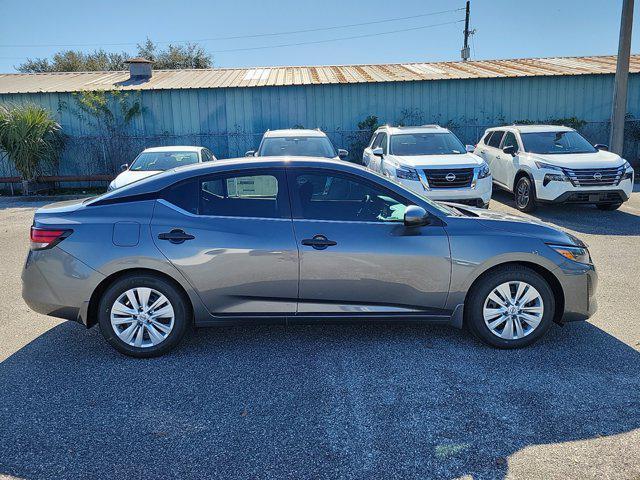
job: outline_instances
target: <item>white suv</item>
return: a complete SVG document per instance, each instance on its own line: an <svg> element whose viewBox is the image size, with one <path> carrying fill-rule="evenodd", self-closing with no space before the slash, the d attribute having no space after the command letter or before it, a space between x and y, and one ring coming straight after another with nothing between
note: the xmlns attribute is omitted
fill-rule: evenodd
<svg viewBox="0 0 640 480"><path fill-rule="evenodd" d="M302 156L341 159L345 159L349 154L347 150L341 149L336 150L332 143L325 133L318 129L283 129L281 130L269 130L264 134L259 147L257 151L250 150L246 152L245 156L254 156L258 157L271 156Z"/></svg>
<svg viewBox="0 0 640 480"><path fill-rule="evenodd" d="M604 145L593 146L575 130L564 126L540 125L516 125L488 129L474 151L489 164L495 185L514 193L517 208L523 211L533 211L538 203L575 203L594 204L602 210L616 210L632 193L634 172L629 163L616 154L607 151Z"/></svg>
<svg viewBox="0 0 640 480"><path fill-rule="evenodd" d="M368 168L391 178L414 191L431 199L449 201L487 208L492 194L492 182L489 168L485 161L468 150L473 150L472 146L465 147L451 131L436 125L425 125L413 127L399 127L383 126L376 130L368 146L363 153L363 162Z"/></svg>

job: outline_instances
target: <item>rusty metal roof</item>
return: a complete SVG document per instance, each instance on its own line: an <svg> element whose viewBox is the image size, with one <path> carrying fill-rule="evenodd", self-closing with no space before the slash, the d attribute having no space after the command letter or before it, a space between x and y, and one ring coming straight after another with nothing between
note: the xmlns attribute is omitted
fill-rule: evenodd
<svg viewBox="0 0 640 480"><path fill-rule="evenodd" d="M446 62L329 66L291 66L170 70L154 70L151 79L129 79L129 71L105 72L72 72L25 74L0 74L0 94L50 92L70 92L86 90L109 90L113 89L140 90L187 89L305 85L421 81L456 79L605 74L615 73L616 56L595 56L591 57L564 57L470 61L466 62ZM631 55L630 73L640 73L640 55Z"/></svg>

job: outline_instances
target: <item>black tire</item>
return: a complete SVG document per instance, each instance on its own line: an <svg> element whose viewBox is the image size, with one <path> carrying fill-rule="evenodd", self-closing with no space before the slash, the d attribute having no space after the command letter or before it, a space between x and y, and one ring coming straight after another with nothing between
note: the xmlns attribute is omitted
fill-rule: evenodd
<svg viewBox="0 0 640 480"><path fill-rule="evenodd" d="M465 326L470 332L484 343L497 348L504 349L522 348L532 344L544 335L552 325L555 311L556 303L553 292L549 284L543 277L533 270L527 267L515 265L511 266L497 267L482 275L474 284L467 294L464 311L464 320ZM484 321L483 312L485 301L491 292L498 286L508 281L520 281L525 282L534 287L539 292L543 302L544 309L541 320L537 327L524 337L517 339L508 340L501 338L492 332Z"/></svg>
<svg viewBox="0 0 640 480"><path fill-rule="evenodd" d="M598 209L605 211L613 211L618 209L623 204L621 203L616 203L614 204L598 204L596 205Z"/></svg>
<svg viewBox="0 0 640 480"><path fill-rule="evenodd" d="M514 190L515 207L519 210L525 212L533 212L537 207L537 202L535 188L534 184L527 175L523 175L517 180Z"/></svg>
<svg viewBox="0 0 640 480"><path fill-rule="evenodd" d="M190 316L189 300L185 296L173 283L161 277L150 274L132 274L120 278L107 288L100 300L98 308L98 321L102 335L115 349L126 355L139 358L147 358L163 355L175 347L183 337L189 324ZM138 347L130 345L119 338L111 324L111 308L119 297L129 290L137 287L148 287L160 293L166 297L172 306L174 315L173 327L164 340L156 345L145 347ZM145 335L149 336L147 331Z"/></svg>

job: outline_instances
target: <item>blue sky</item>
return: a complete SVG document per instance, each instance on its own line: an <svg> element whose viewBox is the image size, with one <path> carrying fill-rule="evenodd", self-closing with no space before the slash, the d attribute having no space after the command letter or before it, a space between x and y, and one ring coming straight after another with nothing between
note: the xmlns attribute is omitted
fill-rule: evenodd
<svg viewBox="0 0 640 480"><path fill-rule="evenodd" d="M49 56L61 48L61 44L92 44L76 48L88 50L101 47L109 51L135 51L135 43L144 41L147 36L158 42L195 40L309 29L367 23L363 25L288 35L201 41L202 46L213 53L215 66L297 65L459 60L463 23L449 23L465 18L462 11L425 15L464 7L463 0L401 0L394 2L379 0L356 1L340 0L275 0L269 1L247 0L222 1L212 0L181 1L113 0L106 2L52 0L0 0L3 21L0 33L0 72L11 72L24 58ZM477 32L472 41L472 59L616 54L622 0L472 0L471 25ZM298 46L226 52L220 51L371 35L375 36ZM636 5L632 52L640 53L640 5ZM396 21L369 23L397 17L414 17ZM116 43L131 43L123 46L109 45Z"/></svg>

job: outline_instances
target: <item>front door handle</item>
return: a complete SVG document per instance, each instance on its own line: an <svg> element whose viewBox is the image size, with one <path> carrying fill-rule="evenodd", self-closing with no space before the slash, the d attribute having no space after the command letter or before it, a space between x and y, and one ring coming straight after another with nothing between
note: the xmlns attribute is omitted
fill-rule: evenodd
<svg viewBox="0 0 640 480"><path fill-rule="evenodd" d="M308 246L312 246L315 250L323 250L330 246L334 246L337 245L337 242L327 239L327 237L323 235L316 235L311 239L304 239L301 241L302 245Z"/></svg>
<svg viewBox="0 0 640 480"><path fill-rule="evenodd" d="M174 229L169 232L161 233L158 235L158 239L163 240L167 240L174 244L180 244L187 240L195 239L195 236L186 233L180 229Z"/></svg>

